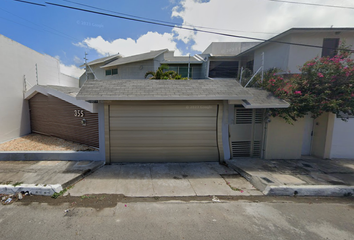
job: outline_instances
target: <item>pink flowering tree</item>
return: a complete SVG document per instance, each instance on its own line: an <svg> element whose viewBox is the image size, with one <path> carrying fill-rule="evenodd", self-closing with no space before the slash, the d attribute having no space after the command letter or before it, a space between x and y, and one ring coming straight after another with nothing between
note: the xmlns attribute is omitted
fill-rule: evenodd
<svg viewBox="0 0 354 240"><path fill-rule="evenodd" d="M271 92L278 97L287 101L291 104L289 108L285 109L271 109L272 116L278 116L284 118L287 122L291 123L297 119L304 117L307 113L311 113L313 118L318 118L323 112L331 112L337 114L343 114L353 115L354 111L354 66L353 59L350 58L351 52L348 47L342 44L337 55L332 58L326 57L319 58L317 57L307 62L300 68L301 74L294 75L284 80L283 77L273 73L272 76L265 77L264 81L261 85L263 88ZM341 120L346 120L344 116Z"/></svg>

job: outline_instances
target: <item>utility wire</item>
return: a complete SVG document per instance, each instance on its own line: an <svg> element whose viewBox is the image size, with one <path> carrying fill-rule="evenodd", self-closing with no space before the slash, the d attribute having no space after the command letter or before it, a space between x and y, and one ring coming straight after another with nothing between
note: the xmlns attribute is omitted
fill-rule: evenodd
<svg viewBox="0 0 354 240"><path fill-rule="evenodd" d="M307 5L313 6L326 7L334 8L349 9L354 9L354 7L345 6L333 5L320 4L304 2L298 2L283 0L267 0L270 1L275 2L288 3L292 4Z"/></svg>
<svg viewBox="0 0 354 240"><path fill-rule="evenodd" d="M32 2L30 2L22 0L13 0L18 2L30 4L38 6L46 7L46 5Z"/></svg>
<svg viewBox="0 0 354 240"><path fill-rule="evenodd" d="M41 31L44 32L44 30L42 29L33 28L33 27L25 25L21 23L19 23L15 21L5 18L0 16L0 18L14 23L25 27L33 29L37 31Z"/></svg>
<svg viewBox="0 0 354 240"><path fill-rule="evenodd" d="M55 6L74 10L86 12L105 16L123 19L133 21L156 25L168 27L175 28L192 31L205 33L224 36L229 37L239 38L243 39L259 41L264 42L270 42L297 46L308 47L323 49L325 47L315 45L296 43L281 41L274 40L270 39L266 39L251 37L224 33L212 31L203 30L195 28L175 25L173 24L161 23L147 20L139 19L131 17L127 17L100 12L79 8L64 5L48 2L44 2L47 4ZM13 0L15 1L24 2L21 0ZM347 49L335 49L337 50L345 50ZM277 1L275 0L268 0L271 1ZM334 49L336 48L327 48L330 49ZM349 50L353 52L354 52L353 50ZM29 3L31 2L27 2L25 3Z"/></svg>
<svg viewBox="0 0 354 240"><path fill-rule="evenodd" d="M57 35L57 36L64 37L69 39L69 38L58 34L54 32L49 31L45 29L38 29L31 26L25 25L21 23L17 22L7 18L5 18L1 16L0 15L0 19L3 19L10 22L20 25L24 27L32 29L38 31L42 32L46 32Z"/></svg>
<svg viewBox="0 0 354 240"><path fill-rule="evenodd" d="M138 22L168 27L181 29L186 30L211 34L229 37L251 40L266 42L270 42L284 44L299 46L305 47L309 47L323 49L324 47L315 45L298 43L294 43L282 41L267 39L258 38L231 34L212 31L203 30L195 28L189 27L180 26L171 24L155 22L153 21L139 19L130 17L126 17L118 15L116 15L100 12L90 10L86 9L78 8L70 6L53 3L49 2L44 2L47 4L52 5L58 7L70 9L85 12L101 15L111 17L123 19ZM336 49L339 50L346 50L344 49ZM335 49L333 48L328 48L326 47L328 49Z"/></svg>
<svg viewBox="0 0 354 240"><path fill-rule="evenodd" d="M84 4L69 0L64 0L62 1L73 3L82 6L88 7L90 8L108 12L117 14L129 17L137 18L145 20L163 23L176 25L176 23L165 21L149 18L139 17L141 16L132 15L114 11L101 8L85 4ZM275 34L277 33L265 32L247 31L237 30L225 29L215 28L200 26L191 25L185 24L184 26L201 28L205 29L216 30L221 30L233 32L242 32L251 33L270 34Z"/></svg>
<svg viewBox="0 0 354 240"><path fill-rule="evenodd" d="M73 37L65 33L59 31L51 27L47 26L43 24L41 24L41 25L27 19L10 12L4 9L0 8L0 10L1 10L10 14L16 17L24 20L42 28L43 28L43 26L53 30L56 32L49 31L46 29L42 29L42 31L46 31L53 34L63 37L67 37L71 38L71 39L76 41L80 41L80 40ZM28 27L30 26L23 25L21 24L22 26ZM19 24L21 23L19 23L12 21L13 22ZM11 21L12 20L6 19L7 20ZM61 35L57 34L59 33L63 35Z"/></svg>

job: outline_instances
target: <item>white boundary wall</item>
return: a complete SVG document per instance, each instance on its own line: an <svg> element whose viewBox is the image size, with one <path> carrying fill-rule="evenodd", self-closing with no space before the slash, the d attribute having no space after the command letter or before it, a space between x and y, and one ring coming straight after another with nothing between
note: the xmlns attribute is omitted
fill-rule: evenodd
<svg viewBox="0 0 354 240"><path fill-rule="evenodd" d="M60 73L60 64L58 60L48 55L44 55L18 43L0 34L0 71L1 75L0 80L0 100L1 104L0 109L0 143L28 134L31 130L29 113L28 102L23 100L24 82L24 74L28 83L27 88L28 89L37 84L36 71L35 65L37 64L38 80L38 85L58 85L74 87L78 87L78 80L64 75Z"/></svg>
<svg viewBox="0 0 354 240"><path fill-rule="evenodd" d="M331 158L353 158L354 160L354 118L352 118L348 119L348 122L344 122L339 118L335 118L334 125L332 142L331 151Z"/></svg>

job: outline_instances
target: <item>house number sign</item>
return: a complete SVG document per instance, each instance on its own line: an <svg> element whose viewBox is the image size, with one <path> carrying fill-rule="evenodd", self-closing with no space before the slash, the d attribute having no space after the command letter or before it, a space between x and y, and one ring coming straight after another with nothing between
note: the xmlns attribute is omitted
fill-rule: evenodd
<svg viewBox="0 0 354 240"><path fill-rule="evenodd" d="M74 116L77 117L84 117L84 110L74 110Z"/></svg>

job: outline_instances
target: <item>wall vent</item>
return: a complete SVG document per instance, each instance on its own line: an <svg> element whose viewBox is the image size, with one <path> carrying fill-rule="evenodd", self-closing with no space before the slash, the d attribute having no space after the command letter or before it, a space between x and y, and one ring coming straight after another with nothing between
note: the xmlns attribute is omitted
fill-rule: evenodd
<svg viewBox="0 0 354 240"><path fill-rule="evenodd" d="M249 141L235 141L237 142L232 142L232 153L233 157L250 157L251 146L251 142Z"/></svg>

